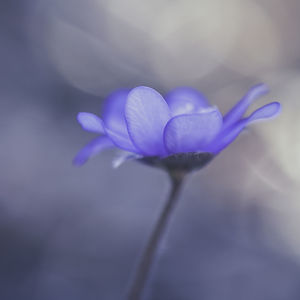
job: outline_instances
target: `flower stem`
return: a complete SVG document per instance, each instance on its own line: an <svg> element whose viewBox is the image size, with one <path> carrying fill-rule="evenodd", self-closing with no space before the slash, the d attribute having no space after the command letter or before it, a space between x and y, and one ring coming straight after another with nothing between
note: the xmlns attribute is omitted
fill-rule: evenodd
<svg viewBox="0 0 300 300"><path fill-rule="evenodd" d="M155 257L156 251L159 245L168 224L171 215L177 202L179 194L183 181L185 173L174 173L169 173L172 185L170 193L167 201L156 224L155 225L147 244L141 258L136 271L133 283L129 291L128 295L127 300L140 300L150 272Z"/></svg>

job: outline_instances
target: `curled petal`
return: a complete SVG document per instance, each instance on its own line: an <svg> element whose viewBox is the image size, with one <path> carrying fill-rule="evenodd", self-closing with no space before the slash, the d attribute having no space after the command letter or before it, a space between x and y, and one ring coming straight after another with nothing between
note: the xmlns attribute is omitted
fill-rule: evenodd
<svg viewBox="0 0 300 300"><path fill-rule="evenodd" d="M91 132L102 133L104 133L104 129L103 122L99 117L94 114L85 112L80 112L79 114L78 112L77 118L78 122L79 122L83 129Z"/></svg>
<svg viewBox="0 0 300 300"><path fill-rule="evenodd" d="M106 100L104 104L103 111L103 119L105 126L106 127L111 130L117 132L122 133L126 133L127 131L127 127L125 119L125 107L127 99L128 94L130 90L128 89L119 89L111 94Z"/></svg>
<svg viewBox="0 0 300 300"><path fill-rule="evenodd" d="M171 112L173 116L184 114L197 113L201 111L201 109L209 107L209 105L206 99L203 94L192 88L186 87L179 87L169 92L165 97L166 101L170 108Z"/></svg>
<svg viewBox="0 0 300 300"><path fill-rule="evenodd" d="M273 102L263 106L255 111L247 118L249 124L255 121L273 118L280 114L281 110L281 106L279 102Z"/></svg>
<svg viewBox="0 0 300 300"><path fill-rule="evenodd" d="M208 111L203 113L195 114L189 114L176 116L171 119L167 124L165 128L164 135L164 139L165 145L170 154L185 152L202 151L209 142L211 142L219 132L222 126L222 116L220 112L215 108L213 108Z"/></svg>
<svg viewBox="0 0 300 300"><path fill-rule="evenodd" d="M142 86L134 89L129 93L126 105L125 112L126 122L127 120L128 131L131 138L136 147L145 155L164 155L166 152L163 141L163 131L166 124L170 118L170 111L168 106L163 97L158 92L151 88Z"/></svg>
<svg viewBox="0 0 300 300"><path fill-rule="evenodd" d="M250 105L256 100L268 92L268 88L263 84L259 84L251 88L243 98L224 116L224 129L228 128L236 122L238 122L243 116Z"/></svg>
<svg viewBox="0 0 300 300"><path fill-rule="evenodd" d="M274 117L278 115L281 111L281 107L280 103L276 102L272 102L260 108L253 112L250 116L246 118L241 120L223 132L208 146L207 150L216 154L222 150L235 140L237 136L241 133L246 126L251 123L256 121L269 119Z"/></svg>
<svg viewBox="0 0 300 300"><path fill-rule="evenodd" d="M80 150L73 160L73 164L78 166L82 165L91 157L103 150L107 148L113 147L114 145L108 137L104 136L100 136L90 142Z"/></svg>

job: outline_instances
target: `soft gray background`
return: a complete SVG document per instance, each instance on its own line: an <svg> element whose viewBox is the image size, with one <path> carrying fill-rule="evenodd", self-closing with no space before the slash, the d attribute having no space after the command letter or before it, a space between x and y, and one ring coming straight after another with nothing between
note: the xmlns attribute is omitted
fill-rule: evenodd
<svg viewBox="0 0 300 300"><path fill-rule="evenodd" d="M0 144L0 300L122 300L138 258L167 195L169 183L165 173L130 161L115 171L110 166L115 153L105 152L91 160L82 169L71 166L72 157L93 136L81 130L75 119L78 111L100 112L101 104L107 94L116 88L149 85L163 93L178 85L189 85L199 89L225 113L254 83L265 82L271 87L271 94L260 101L280 100L283 106L282 116L272 121L253 126L206 168L190 176L186 184L148 287L146 300L296 300L300 298L300 159L299 120L300 66L300 4L298 0L230 1L192 0L177 1L99 0L8 0L0 2L0 100Z"/></svg>

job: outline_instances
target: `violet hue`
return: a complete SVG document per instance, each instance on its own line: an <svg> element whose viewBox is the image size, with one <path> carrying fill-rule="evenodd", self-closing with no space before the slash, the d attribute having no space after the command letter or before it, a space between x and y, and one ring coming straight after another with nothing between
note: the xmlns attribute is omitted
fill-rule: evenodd
<svg viewBox="0 0 300 300"><path fill-rule="evenodd" d="M90 157L107 148L118 148L132 153L138 157L157 157L164 158L179 153L195 152L197 153L208 152L216 155L234 141L247 125L256 121L271 118L279 114L281 107L279 102L273 102L259 108L247 117L243 117L249 106L257 99L268 92L264 84L253 86L244 97L223 117L218 108L210 105L203 95L194 89L185 87L177 88L167 94L165 98L152 88L142 86L129 90L118 90L111 94L105 102L102 119L92 113L80 112L76 118L84 130L100 134L102 135L94 139L81 150L74 159L74 164L81 165L87 161Z"/></svg>

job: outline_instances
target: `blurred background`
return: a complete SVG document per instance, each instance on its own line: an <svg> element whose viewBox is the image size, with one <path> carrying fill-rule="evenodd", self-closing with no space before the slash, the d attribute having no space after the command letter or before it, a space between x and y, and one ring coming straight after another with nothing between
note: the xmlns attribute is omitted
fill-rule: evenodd
<svg viewBox="0 0 300 300"><path fill-rule="evenodd" d="M80 168L73 167L71 162L76 152L94 136L83 131L75 120L78 111L100 113L103 100L113 89L143 85L150 86L163 93L177 86L187 85L200 89L224 114L253 84L265 82L272 91L256 105L276 100L282 102L283 112L276 120L253 126L203 170L191 175L185 186L148 286L145 299L152 300L300 300L300 138L300 101L300 2L296 0L227 0L149 0L145 1L131 0L50 0L2 1L0 5L0 102L1 161L0 184L0 300L122 300L140 254L168 193L169 185L167 176L161 171L130 161L115 171L110 165L115 153L105 151Z"/></svg>

